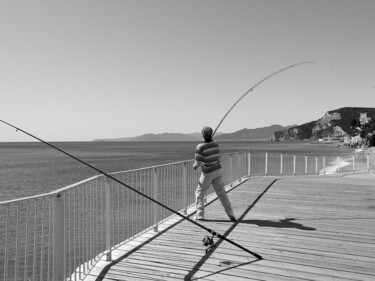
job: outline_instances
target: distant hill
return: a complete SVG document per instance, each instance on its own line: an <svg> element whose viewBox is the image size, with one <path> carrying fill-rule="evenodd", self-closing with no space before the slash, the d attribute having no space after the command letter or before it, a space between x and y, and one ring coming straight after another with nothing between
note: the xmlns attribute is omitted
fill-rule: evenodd
<svg viewBox="0 0 375 281"><path fill-rule="evenodd" d="M362 113L366 113L368 118L370 118L370 122L373 123L375 119L375 108L353 107L346 107L326 112L324 116L317 120L306 123L283 130L276 131L271 138L274 140L297 140L327 138L339 138L348 135L352 135L357 131L354 125L355 123L360 124L360 116Z"/></svg>
<svg viewBox="0 0 375 281"><path fill-rule="evenodd" d="M318 120L305 123L301 125L296 125L284 127L280 125L273 125L266 127L251 129L244 129L231 133L224 134L219 132L215 136L215 140L298 140L326 138L339 138L348 135L353 135L356 130L353 126L354 119L359 124L360 115L365 112L375 127L375 108L353 107L342 108L326 112L324 116ZM145 134L140 136L123 138L109 139L97 139L93 141L202 141L201 133L182 134L180 133L162 133L160 134Z"/></svg>
<svg viewBox="0 0 375 281"><path fill-rule="evenodd" d="M148 133L150 134L145 134L140 136L132 137L121 138L109 139L97 139L93 141L148 141L194 141L201 140L201 136L200 133L185 134L177 133L166 133L156 134Z"/></svg>
<svg viewBox="0 0 375 281"><path fill-rule="evenodd" d="M233 133L225 134L219 132L215 134L215 139L218 140L269 140L275 131L279 130L283 130L289 127L284 127L280 125L273 125L266 127L262 128L250 129L244 129ZM152 133L134 137L119 138L111 139L97 139L93 141L116 141L120 142L125 141L201 141L202 139L201 133L190 133L190 134L172 133L150 134Z"/></svg>
<svg viewBox="0 0 375 281"><path fill-rule="evenodd" d="M280 125L271 125L271 126L253 129L245 129L247 128L228 134L223 134L214 138L217 140L270 140L275 131L280 131L294 126L290 126L284 127Z"/></svg>

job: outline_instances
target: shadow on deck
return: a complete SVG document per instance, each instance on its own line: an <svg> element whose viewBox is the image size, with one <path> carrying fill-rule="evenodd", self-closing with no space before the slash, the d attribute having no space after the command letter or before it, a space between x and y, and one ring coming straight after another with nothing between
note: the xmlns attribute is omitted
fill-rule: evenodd
<svg viewBox="0 0 375 281"><path fill-rule="evenodd" d="M370 174L350 174L350 175L315 177L270 177L252 178L236 187L228 193L238 219L235 223L228 220L219 201L214 199L206 208L206 219L200 223L244 247L261 255L263 260L259 259L223 240L215 238L215 246L207 251L203 245L202 240L208 233L187 221L176 216L161 225L158 233L148 232L113 251L113 262L100 261L84 280L273 280L375 280L375 177Z"/></svg>

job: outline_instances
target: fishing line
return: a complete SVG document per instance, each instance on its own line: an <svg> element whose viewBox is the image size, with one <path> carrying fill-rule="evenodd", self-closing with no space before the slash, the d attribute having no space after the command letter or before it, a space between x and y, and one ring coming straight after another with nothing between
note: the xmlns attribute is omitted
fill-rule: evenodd
<svg viewBox="0 0 375 281"><path fill-rule="evenodd" d="M239 98L231 107L226 113L217 126L212 135L213 137L224 120L227 116L238 103L248 94L253 91L256 87L264 82L270 78L288 69L293 68L300 65L314 63L322 63L318 61L304 61L302 62L296 63L283 68L279 70L274 72L267 76L262 79L254 85Z"/></svg>
<svg viewBox="0 0 375 281"><path fill-rule="evenodd" d="M252 255L261 261L262 257L260 255L252 251L251 251L220 234L209 228L208 228L201 224L183 215L167 206L143 193L139 191L127 184L117 179L103 171L80 159L52 144L39 138L32 134L3 120L0 120L3 123L7 125L16 129L16 131L19 131L37 140L70 157L83 164L105 176L110 179L129 189L158 205L177 215L186 220L205 230L214 236L218 237L220 239L224 240L233 245Z"/></svg>

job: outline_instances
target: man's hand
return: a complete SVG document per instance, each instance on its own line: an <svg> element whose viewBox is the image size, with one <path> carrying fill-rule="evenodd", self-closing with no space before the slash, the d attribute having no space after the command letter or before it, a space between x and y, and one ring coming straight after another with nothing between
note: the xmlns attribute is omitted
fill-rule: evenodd
<svg viewBox="0 0 375 281"><path fill-rule="evenodd" d="M195 162L193 165L194 170L196 170L198 166L197 162L196 164Z"/></svg>

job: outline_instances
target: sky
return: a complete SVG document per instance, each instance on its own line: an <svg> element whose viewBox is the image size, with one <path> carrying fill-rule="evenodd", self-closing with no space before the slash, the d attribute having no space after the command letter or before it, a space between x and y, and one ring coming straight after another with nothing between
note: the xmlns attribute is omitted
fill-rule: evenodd
<svg viewBox="0 0 375 281"><path fill-rule="evenodd" d="M188 133L199 132L203 126L217 127L224 115L241 96L265 77L287 66L304 61L319 61L288 69L263 82L241 100L224 120L217 131L226 133L278 124L284 126L304 123L319 119L328 111L344 107L375 107L375 0L217 0L53 1L0 1L0 118L46 141L89 141L100 138L132 137L150 133ZM21 132L0 123L0 141L36 141Z"/></svg>

